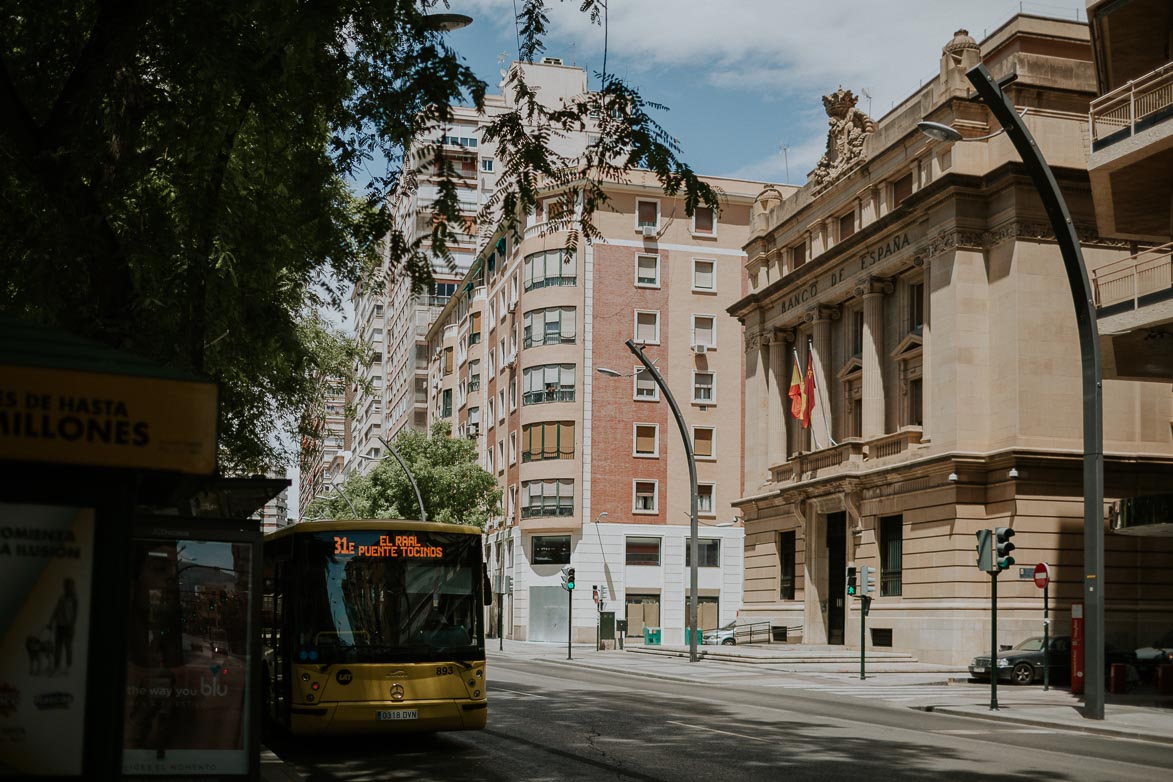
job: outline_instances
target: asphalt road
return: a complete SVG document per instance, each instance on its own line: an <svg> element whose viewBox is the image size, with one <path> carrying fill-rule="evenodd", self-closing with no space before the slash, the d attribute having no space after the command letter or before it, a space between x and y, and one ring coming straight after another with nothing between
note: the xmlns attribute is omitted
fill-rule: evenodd
<svg viewBox="0 0 1173 782"><path fill-rule="evenodd" d="M1173 768L1173 745L1102 737L1042 728L1028 728L918 711L891 704L803 691L735 686L690 685L532 660L496 659L491 666L489 727L484 731L389 738L354 738L311 741L270 736L267 744L308 780L492 780L537 782L541 780L644 780L648 782L779 780L943 780L973 782L992 780L1099 780L1114 782L1165 779Z"/></svg>

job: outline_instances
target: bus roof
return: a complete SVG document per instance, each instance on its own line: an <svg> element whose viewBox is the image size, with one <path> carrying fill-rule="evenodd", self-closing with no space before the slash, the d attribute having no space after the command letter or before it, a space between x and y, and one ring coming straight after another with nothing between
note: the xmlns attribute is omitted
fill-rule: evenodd
<svg viewBox="0 0 1173 782"><path fill-rule="evenodd" d="M321 532L366 531L425 531L477 535L481 535L481 529L471 525L440 523L405 519L377 519L361 520L349 519L340 520L303 521L280 529L264 536L266 541L288 536Z"/></svg>

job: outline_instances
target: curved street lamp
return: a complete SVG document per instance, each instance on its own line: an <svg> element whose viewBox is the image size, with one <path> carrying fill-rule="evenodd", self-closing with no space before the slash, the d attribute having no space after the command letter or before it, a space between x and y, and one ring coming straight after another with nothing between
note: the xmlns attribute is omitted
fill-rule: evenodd
<svg viewBox="0 0 1173 782"><path fill-rule="evenodd" d="M327 483L324 487L331 489L344 499L352 512L356 520L360 518L360 517L355 507L347 495L344 493L339 485L334 483Z"/></svg>
<svg viewBox="0 0 1173 782"><path fill-rule="evenodd" d="M418 485L412 472L404 460L390 443L381 436L377 436L377 438L393 456L403 469L415 493L420 512L420 521L427 522L426 511Z"/></svg>
<svg viewBox="0 0 1173 782"><path fill-rule="evenodd" d="M1052 171L1033 137L1022 121L1022 116L1005 95L999 83L980 62L966 73L981 98L1001 124L1019 153L1048 215L1061 253L1075 309L1082 368L1083 421L1084 565L1085 697L1084 717L1094 719L1104 719L1104 633L1103 424L1101 358L1094 299L1073 220ZM922 131L934 138L958 141L962 137L954 128L937 123L918 123Z"/></svg>
<svg viewBox="0 0 1173 782"><path fill-rule="evenodd" d="M696 464L691 439L687 427L679 408L666 383L652 362L647 359L642 350L633 340L629 339L624 343L645 368L634 374L650 373L669 405L683 440L689 472L690 484L690 587L688 632L689 638L690 662L697 662L698 574L698 496ZM615 370L599 367L597 371L608 376L617 377L629 376Z"/></svg>

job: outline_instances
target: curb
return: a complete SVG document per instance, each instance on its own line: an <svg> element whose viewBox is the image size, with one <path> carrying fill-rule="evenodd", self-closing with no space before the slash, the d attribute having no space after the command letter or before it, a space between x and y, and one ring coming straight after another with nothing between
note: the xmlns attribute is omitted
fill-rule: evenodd
<svg viewBox="0 0 1173 782"><path fill-rule="evenodd" d="M953 707L930 706L912 706L915 710L951 716L965 717L989 721L1045 728L1117 738L1124 738L1164 744L1173 744L1173 736L1132 730L1050 721L1044 719L967 711Z"/></svg>
<svg viewBox="0 0 1173 782"><path fill-rule="evenodd" d="M529 658L556 665L564 665L580 669L584 668L601 672L612 673L679 683L693 684L708 681L703 677L696 677L652 671L632 670L608 666L587 661L541 658ZM778 673L802 675L812 673L826 674L830 673L847 674L858 674L858 669L853 670L847 669L840 671L819 671L813 672L797 668L795 669L780 669ZM948 681L942 680L918 682L906 686L948 686ZM892 673L903 674L909 672L903 671L872 671L869 667L869 677L874 673L879 674Z"/></svg>

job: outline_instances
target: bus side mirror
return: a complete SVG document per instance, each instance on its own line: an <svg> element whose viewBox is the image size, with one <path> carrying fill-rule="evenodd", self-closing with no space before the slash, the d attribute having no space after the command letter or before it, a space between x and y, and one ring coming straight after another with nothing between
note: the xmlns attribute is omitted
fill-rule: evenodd
<svg viewBox="0 0 1173 782"><path fill-rule="evenodd" d="M493 601L492 586L489 574L487 564L483 566L483 587L482 591L483 595L483 604L487 606L492 604Z"/></svg>

